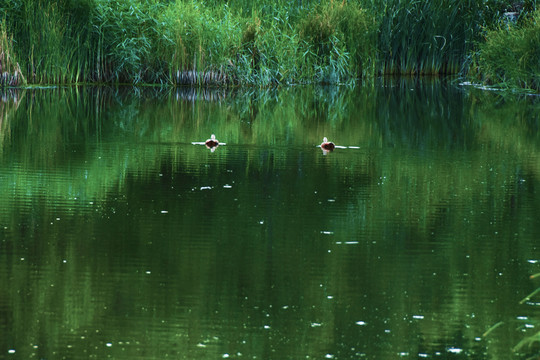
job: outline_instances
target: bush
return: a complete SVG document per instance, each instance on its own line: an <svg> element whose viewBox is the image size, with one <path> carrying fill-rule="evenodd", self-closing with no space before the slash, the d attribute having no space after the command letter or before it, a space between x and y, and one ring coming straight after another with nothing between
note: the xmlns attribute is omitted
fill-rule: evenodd
<svg viewBox="0 0 540 360"><path fill-rule="evenodd" d="M486 83L507 87L521 87L539 90L540 88L540 9L532 14L531 19L518 26L514 25L504 25L495 30L488 31L485 36L485 41L479 45L479 50L476 55L478 67L476 71Z"/></svg>

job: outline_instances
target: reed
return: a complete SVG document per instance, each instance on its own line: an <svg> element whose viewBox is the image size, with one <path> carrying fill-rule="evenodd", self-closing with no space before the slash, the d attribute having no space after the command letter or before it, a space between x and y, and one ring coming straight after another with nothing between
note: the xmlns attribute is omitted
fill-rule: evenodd
<svg viewBox="0 0 540 360"><path fill-rule="evenodd" d="M376 40L377 24L370 13L363 8L358 2L340 2L331 0L315 7L299 25L299 35L306 46L306 54L310 55L314 63L330 77L331 82L337 82L344 77L370 76L374 74L374 65L376 61Z"/></svg>
<svg viewBox="0 0 540 360"><path fill-rule="evenodd" d="M165 38L173 40L165 48L169 49L160 53L167 55L160 58L166 62L172 75L170 81L176 85L227 85L233 82L232 61L234 51L238 49L240 42L241 31L238 17L234 16L229 10L227 6L222 7L219 12L194 1L177 1L169 5L163 15Z"/></svg>
<svg viewBox="0 0 540 360"><path fill-rule="evenodd" d="M475 38L483 21L479 5L469 1L460 1L439 0L424 2L411 0L405 1L392 0L385 3L383 8L378 2L372 1L372 8L374 13L380 14L379 48L380 52L379 67L379 72L383 74L436 75L455 74L459 72L473 46Z"/></svg>
<svg viewBox="0 0 540 360"><path fill-rule="evenodd" d="M238 82L262 86L282 84L290 84L307 82L311 77L310 69L302 68L304 64L299 45L300 39L292 26L287 20L287 11L277 11L270 17L261 18L258 12L253 12L250 17L243 24L243 28L240 47L235 58L234 69L238 78Z"/></svg>
<svg viewBox="0 0 540 360"><path fill-rule="evenodd" d="M86 68L87 53L82 50L90 48L86 39L88 33L87 26L82 26L79 17L83 14L88 17L89 10L88 1L72 2L66 0L51 2L40 0L33 1L25 0L14 0L0 5L0 10L3 10L6 31L16 44L15 50L18 55L19 62L21 69L29 83L45 84L50 83L67 83L87 73Z"/></svg>
<svg viewBox="0 0 540 360"><path fill-rule="evenodd" d="M11 86L16 86L24 84L25 80L20 69L20 67L12 50L12 39L8 37L5 27L5 21L0 24L0 87Z"/></svg>
<svg viewBox="0 0 540 360"><path fill-rule="evenodd" d="M480 45L475 57L477 67L474 70L479 79L489 84L507 88L524 88L540 90L540 64L538 60L540 56L540 10L536 10L528 20L524 20L522 24L513 25L503 24L496 29L488 31L485 36L485 41Z"/></svg>
<svg viewBox="0 0 540 360"><path fill-rule="evenodd" d="M354 82L359 79L372 79L381 74L440 75L466 73L485 29L498 22L505 3L498 0L486 0L482 2L439 0L424 2L413 0L390 0L382 2L373 0L304 0L300 1L194 0L84 0L76 1L14 0L0 3L0 12L5 14L4 39L13 39L9 54L17 53L22 74L30 84L103 83L145 83L179 85L215 86L248 85L266 86L278 84ZM493 78L484 60L473 60L481 64L488 80ZM537 78L527 81L536 87ZM6 48L8 41L3 39L2 47ZM490 57L487 50L483 59Z"/></svg>
<svg viewBox="0 0 540 360"><path fill-rule="evenodd" d="M127 1L96 1L95 12L92 22L94 31L92 35L98 42L97 64L95 77L100 81L122 83L165 82L164 78L168 71L166 64L162 59L169 57L173 43L171 39L166 36L166 23L162 22L161 14L168 8L159 2L151 1L125 0Z"/></svg>

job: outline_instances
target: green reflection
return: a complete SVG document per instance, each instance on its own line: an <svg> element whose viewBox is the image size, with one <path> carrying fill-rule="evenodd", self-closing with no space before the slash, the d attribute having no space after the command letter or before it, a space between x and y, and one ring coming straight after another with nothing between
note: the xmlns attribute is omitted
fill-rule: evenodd
<svg viewBox="0 0 540 360"><path fill-rule="evenodd" d="M398 354L503 359L528 334L514 331L537 318L538 306L517 303L539 285L526 277L538 271L538 182L539 171L538 104L534 99L500 99L495 94L470 93L441 82L386 81L373 88L294 88L251 92L190 90L77 88L27 91L6 97L2 104L0 223L0 294L1 332L9 335L0 340L1 356L14 349L17 356L86 358L90 356L122 358L220 358L224 356L271 359L333 356L337 358L386 357ZM213 133L226 144L213 152L191 142L204 140ZM324 156L317 146L325 135L342 147ZM480 336L500 320L508 324L493 330L486 339Z"/></svg>

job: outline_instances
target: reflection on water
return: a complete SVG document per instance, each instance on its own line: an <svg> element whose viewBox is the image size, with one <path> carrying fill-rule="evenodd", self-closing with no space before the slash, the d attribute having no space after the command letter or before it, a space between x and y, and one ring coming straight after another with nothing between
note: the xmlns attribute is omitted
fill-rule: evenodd
<svg viewBox="0 0 540 360"><path fill-rule="evenodd" d="M539 104L530 99L499 99L495 94L471 93L440 83L389 82L368 88L294 88L246 93L237 90L171 92L161 89L65 89L28 91L1 99L0 132L0 357L17 358L215 359L220 358L278 359L439 358L509 359L519 341L530 340L519 352L533 354L540 296L518 303L539 286L540 279L528 276L540 272L538 187L540 174ZM211 133L228 145L208 149L201 144ZM336 148L324 156L319 145L325 135L335 142Z"/></svg>

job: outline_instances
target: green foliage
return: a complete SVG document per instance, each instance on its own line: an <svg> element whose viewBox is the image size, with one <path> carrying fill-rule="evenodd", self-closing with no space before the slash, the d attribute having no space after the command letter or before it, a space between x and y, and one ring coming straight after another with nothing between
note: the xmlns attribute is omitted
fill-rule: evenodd
<svg viewBox="0 0 540 360"><path fill-rule="evenodd" d="M480 45L476 58L478 66L476 70L486 83L507 87L521 87L535 89L540 89L540 38L540 9L533 14L532 19L525 21L520 25L504 25L494 30L488 31L485 36L485 42Z"/></svg>
<svg viewBox="0 0 540 360"><path fill-rule="evenodd" d="M16 60L16 57L12 50L13 47L11 38L8 38L5 22L0 22L0 87L18 85L22 84L25 80L21 72L19 65Z"/></svg>
<svg viewBox="0 0 540 360"><path fill-rule="evenodd" d="M96 0L95 18L93 20L94 27L99 42L100 64L98 77L106 81L115 80L121 82L159 81L166 69L156 58L157 45L167 41L163 29L164 23L159 21L159 14L165 10L165 6L155 1L142 1L134 0L118 1Z"/></svg>
<svg viewBox="0 0 540 360"><path fill-rule="evenodd" d="M171 59L163 59L169 60L173 70L195 69L201 71L210 67L218 67L226 64L233 56L233 51L238 48L240 39L240 26L237 18L225 6L219 13L194 1L178 1L170 4L163 15L165 36L173 41L174 45Z"/></svg>
<svg viewBox="0 0 540 360"><path fill-rule="evenodd" d="M312 12L310 12L304 20L300 21L299 28L299 36L302 41L303 49L307 63L312 67L315 73L314 76L319 82L336 82L351 75L348 62L343 60L348 60L350 56L348 45L344 40L344 35L339 29L341 21L342 10L345 6L345 3L337 4L332 1L317 6Z"/></svg>
<svg viewBox="0 0 540 360"><path fill-rule="evenodd" d="M472 52L476 51L486 29L498 29L503 22L505 11L521 11L518 21L519 28L531 28L526 16L537 6L534 0L516 3L500 0L466 1L437 0L426 2L411 0L376 1L372 0L276 1L216 0L60 0L52 2L43 0L0 0L0 10L5 16L5 39L10 39L10 54L17 54L22 73L30 83L77 83L84 82L224 85L232 83L260 85L302 83L339 83L374 77L381 74L454 74L467 71ZM525 58L519 57L524 66L511 71L530 72L535 70L534 58L538 34L531 29L516 47L531 49ZM505 42L504 36L493 32L488 34L492 44ZM538 79L526 79L527 86L537 87ZM494 75L488 71L485 77L493 82ZM501 77L501 70L497 69L494 73ZM520 73L510 78L522 78ZM492 56L486 51L485 58Z"/></svg>
<svg viewBox="0 0 540 360"><path fill-rule="evenodd" d="M89 31L88 25L81 22L89 17L92 1L73 1L65 0L53 2L43 1L14 0L0 4L0 8L5 15L6 29L9 35L14 41L14 49L18 56L21 67L30 83L61 83L70 82L84 74L88 64L85 50L90 48L87 42Z"/></svg>
<svg viewBox="0 0 540 360"><path fill-rule="evenodd" d="M467 1L451 1L443 0L420 2L422 1L388 1L384 7L376 10L382 14L379 42L379 48L381 52L380 71L386 74L439 74L456 73L470 48L476 24L472 21L471 16L477 10L475 5Z"/></svg>
<svg viewBox="0 0 540 360"><path fill-rule="evenodd" d="M350 63L352 75L374 75L372 66L376 60L376 23L372 15L355 2L339 2L331 0L316 7L299 25L299 37L306 42L314 55L322 61L332 59L332 52L341 50L342 54L350 54Z"/></svg>
<svg viewBox="0 0 540 360"><path fill-rule="evenodd" d="M533 335L528 336L521 340L512 350L517 353L527 354L528 358L533 358L540 354L540 332L538 332Z"/></svg>
<svg viewBox="0 0 540 360"><path fill-rule="evenodd" d="M287 12L277 13L271 18L261 19L255 11L244 23L241 46L236 57L235 70L240 83L248 83L260 85L266 85L282 83L294 83L303 82L309 75L300 71L302 57L299 55L298 37L287 21Z"/></svg>

